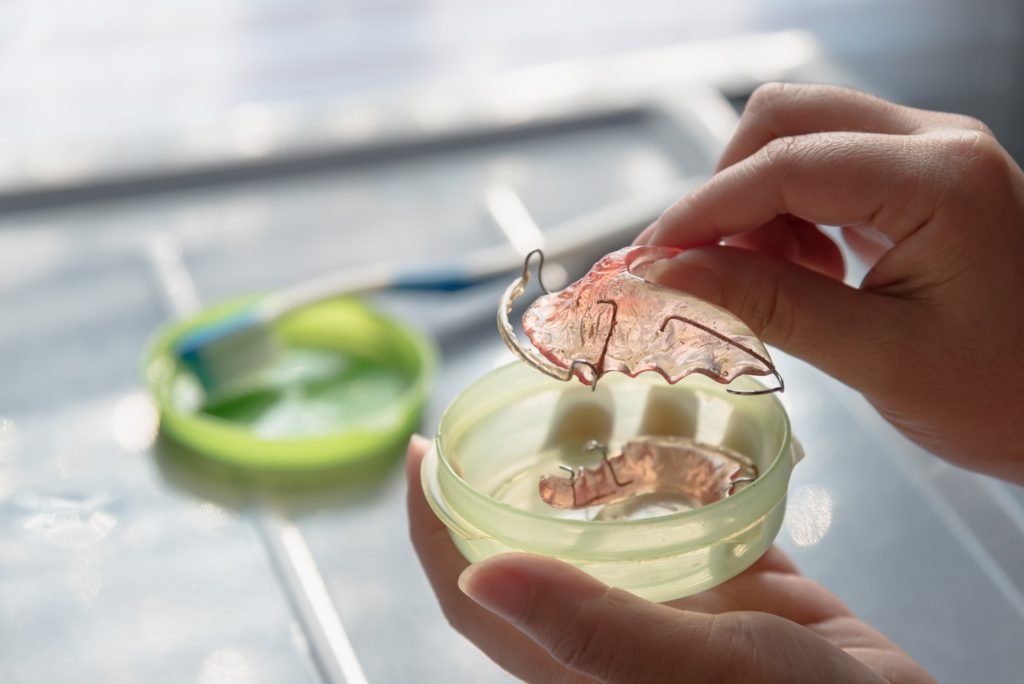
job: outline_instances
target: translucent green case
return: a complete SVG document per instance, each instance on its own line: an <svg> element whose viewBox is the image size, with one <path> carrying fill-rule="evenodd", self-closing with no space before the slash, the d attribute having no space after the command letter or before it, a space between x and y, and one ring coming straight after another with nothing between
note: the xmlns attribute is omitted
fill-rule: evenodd
<svg viewBox="0 0 1024 684"><path fill-rule="evenodd" d="M777 396L731 396L723 385L695 375L672 387L654 372L631 379L615 373L603 377L595 393L577 383L555 381L517 362L489 373L460 394L442 416L435 444L422 465L422 483L429 503L447 526L457 547L470 562L513 550L549 555L571 563L603 581L657 602L687 596L726 581L753 563L769 547L781 526L791 469L803 454ZM752 483L731 496L701 508L643 519L591 521L586 510L560 510L549 507L538 496L537 484L541 476L559 472L558 465L593 465L594 454L584 454L583 444L593 439L615 446L640 435L678 435L737 450L753 459L761 475ZM731 383L733 389L758 389L762 385L747 376Z"/></svg>

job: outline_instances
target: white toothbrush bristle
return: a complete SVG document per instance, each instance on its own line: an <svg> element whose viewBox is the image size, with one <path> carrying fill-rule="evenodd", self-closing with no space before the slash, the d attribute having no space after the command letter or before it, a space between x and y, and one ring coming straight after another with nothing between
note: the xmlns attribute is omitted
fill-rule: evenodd
<svg viewBox="0 0 1024 684"><path fill-rule="evenodd" d="M212 340L203 346L199 352L200 379L208 396L234 393L239 387L244 385L262 370L272 365L281 356L282 348L271 328L264 325L253 325Z"/></svg>

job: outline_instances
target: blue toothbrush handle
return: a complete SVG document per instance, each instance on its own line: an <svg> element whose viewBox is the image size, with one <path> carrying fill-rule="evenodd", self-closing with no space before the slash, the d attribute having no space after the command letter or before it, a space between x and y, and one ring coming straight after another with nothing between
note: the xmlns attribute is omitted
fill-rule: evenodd
<svg viewBox="0 0 1024 684"><path fill-rule="evenodd" d="M483 275L476 273L472 273L463 268L454 266L419 270L410 270L399 273L394 278L389 289L402 291L437 292L451 292L463 290L496 279L497 275L492 273Z"/></svg>

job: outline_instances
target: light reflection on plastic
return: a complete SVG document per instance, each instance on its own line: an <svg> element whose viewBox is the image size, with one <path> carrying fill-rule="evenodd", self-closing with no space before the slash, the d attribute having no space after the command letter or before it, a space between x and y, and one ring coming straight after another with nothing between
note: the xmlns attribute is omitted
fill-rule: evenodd
<svg viewBox="0 0 1024 684"><path fill-rule="evenodd" d="M128 451L137 453L146 451L153 445L156 439L158 430L158 414L149 396L141 392L129 395L118 401L113 410L113 430L115 441L123 448Z"/></svg>
<svg viewBox="0 0 1024 684"><path fill-rule="evenodd" d="M248 661L244 655L236 649L228 647L223 647L215 650L204 659L201 666L198 680L200 684L245 684L252 681L251 668Z"/></svg>
<svg viewBox="0 0 1024 684"><path fill-rule="evenodd" d="M103 583L102 570L98 555L94 552L86 552L78 555L69 563L65 576L65 582L73 598L81 602L86 602L95 598L99 593Z"/></svg>
<svg viewBox="0 0 1024 684"><path fill-rule="evenodd" d="M804 547L815 545L825 537L831 526L833 504L831 496L821 487L811 484L804 484L788 495L785 519L785 526L793 542L799 546Z"/></svg>

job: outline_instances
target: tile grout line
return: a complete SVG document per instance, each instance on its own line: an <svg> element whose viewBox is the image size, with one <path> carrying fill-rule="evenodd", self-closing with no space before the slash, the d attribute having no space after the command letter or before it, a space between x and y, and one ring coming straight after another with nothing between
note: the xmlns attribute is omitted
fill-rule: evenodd
<svg viewBox="0 0 1024 684"><path fill-rule="evenodd" d="M311 649L310 653L323 681L353 684L366 684L367 680L312 554L301 532L277 506L261 501L250 493L251 508L248 512L259 532L279 580L283 585ZM180 241L170 234L159 234L147 240L144 251L171 310L179 317L197 313L201 307L201 301L193 280L183 259Z"/></svg>
<svg viewBox="0 0 1024 684"><path fill-rule="evenodd" d="M1024 619L1024 593L1016 585L998 562L973 532L959 513L941 495L930 483L925 482L918 472L912 470L903 454L892 455L887 452L890 459L915 489L925 500L946 528L968 553L1016 612ZM849 409L863 429L868 430L872 427L866 404L861 396L852 401L837 397L835 391L829 388L829 393ZM901 448L900 452L906 452L906 448Z"/></svg>

